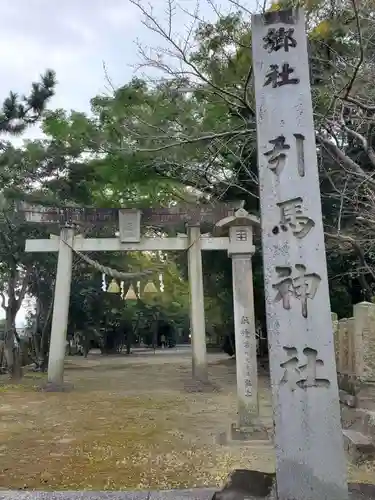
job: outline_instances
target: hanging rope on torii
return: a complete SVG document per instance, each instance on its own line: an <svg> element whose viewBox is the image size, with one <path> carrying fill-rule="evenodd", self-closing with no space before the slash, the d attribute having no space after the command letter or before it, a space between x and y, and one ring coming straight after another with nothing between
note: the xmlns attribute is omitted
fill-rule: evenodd
<svg viewBox="0 0 375 500"><path fill-rule="evenodd" d="M162 266L157 266L152 269L148 269L140 271L132 272L119 271L111 267L102 265L97 261L87 256L81 252L75 249L65 241L64 243L71 248L73 252L79 256L80 258L93 267L104 274L113 278L121 280L127 280L136 278L140 278L150 276L162 270Z"/></svg>

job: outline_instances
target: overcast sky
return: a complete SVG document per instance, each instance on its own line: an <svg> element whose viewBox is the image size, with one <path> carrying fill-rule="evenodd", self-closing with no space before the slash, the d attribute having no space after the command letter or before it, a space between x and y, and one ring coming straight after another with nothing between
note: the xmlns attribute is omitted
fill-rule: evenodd
<svg viewBox="0 0 375 500"><path fill-rule="evenodd" d="M28 91L32 81L38 80L39 75L49 68L56 71L58 82L57 92L49 107L89 111L89 102L92 97L105 91L106 83L103 67L103 61L115 86L119 86L130 80L134 73L133 65L140 61L135 41L138 38L143 44L154 47L161 43L161 39L141 24L142 16L138 9L127 0L0 0L0 56L2 77L0 81L0 98L3 99L11 90L22 94ZM183 33L190 18L177 8L173 31ZM207 0L200 0L200 17L209 20L215 19L214 13ZM154 11L160 19L166 19L165 8L167 0L151 0ZM179 4L186 10L193 12L197 0L179 0ZM230 0L215 0L222 11L228 11L231 7ZM36 129L27 132L28 138L39 135ZM20 311L17 324L23 323L24 311ZM255 4L255 0L249 0L244 2L248 8Z"/></svg>
<svg viewBox="0 0 375 500"><path fill-rule="evenodd" d="M105 90L104 61L112 80L117 85L125 84L132 76L135 70L131 67L140 60L134 41L138 38L141 42L150 46L157 46L161 39L141 24L142 16L139 9L126 0L0 0L0 58L2 66L2 77L0 81L0 96L6 96L10 89L24 94L30 86L46 68L55 69L59 83L56 96L51 103L52 108L60 107L68 109L88 110L90 98ZM190 18L177 9L174 24L175 31L181 34ZM200 0L200 17L207 19L214 20L214 12L208 0ZM160 19L166 19L165 9L167 0L152 0L153 9ZM197 0L179 0L180 5L191 12L194 10ZM230 0L214 0L224 12L231 8ZM256 0L248 0L244 2L249 8Z"/></svg>
<svg viewBox="0 0 375 500"><path fill-rule="evenodd" d="M139 11L127 0L1 0L0 33L0 53L3 77L0 84L0 95L6 94L10 89L16 89L21 92L27 89L31 81L37 79L39 74L49 67L56 71L59 84L52 106L82 109L87 109L89 98L104 88L104 79L102 61L106 62L114 79L121 83L129 79L133 73L129 65L135 62L137 58L133 41L139 36L148 38L146 30L141 25Z"/></svg>

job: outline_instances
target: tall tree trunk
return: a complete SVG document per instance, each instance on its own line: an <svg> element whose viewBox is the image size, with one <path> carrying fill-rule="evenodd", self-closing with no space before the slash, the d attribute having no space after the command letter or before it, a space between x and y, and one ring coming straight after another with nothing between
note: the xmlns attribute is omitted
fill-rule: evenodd
<svg viewBox="0 0 375 500"><path fill-rule="evenodd" d="M5 361L5 342L2 340L0 340L0 374L4 373L3 369L4 370L5 369L4 365L6 364Z"/></svg>
<svg viewBox="0 0 375 500"><path fill-rule="evenodd" d="M50 300L46 315L45 314L45 308L39 297L37 297L35 316L35 320L33 325L32 336L33 351L35 355L33 360L38 371L45 371L48 363L48 343L50 330L53 305L53 298Z"/></svg>
<svg viewBox="0 0 375 500"><path fill-rule="evenodd" d="M26 292L30 276L28 271L25 272L18 298L16 295L16 289L19 278L19 274L16 267L11 269L7 287L8 303L5 307L4 298L3 301L3 308L6 312L5 333L5 347L4 352L6 360L8 372L12 380L16 380L22 377L22 368L19 337L16 332L16 317Z"/></svg>
<svg viewBox="0 0 375 500"><path fill-rule="evenodd" d="M32 327L32 339L31 337L32 343L32 351L34 355L34 362L37 369L39 366L39 359L41 358L40 343L41 338L40 331L40 322L42 311L42 306L41 301L39 297L37 297L36 302L36 307L35 316Z"/></svg>
<svg viewBox="0 0 375 500"><path fill-rule="evenodd" d="M40 343L41 362L40 367L42 371L46 371L48 363L49 345L49 336L50 332L52 315L53 307L53 298L50 303L46 318L43 326Z"/></svg>
<svg viewBox="0 0 375 500"><path fill-rule="evenodd" d="M12 380L19 380L22 376L22 371L21 362L20 347L19 343L16 338L16 330L15 321L18 310L13 306L12 308L10 303L7 308L6 315L6 321L5 326L6 330L5 339L5 352L4 350L9 375ZM9 300L12 302L12 299Z"/></svg>

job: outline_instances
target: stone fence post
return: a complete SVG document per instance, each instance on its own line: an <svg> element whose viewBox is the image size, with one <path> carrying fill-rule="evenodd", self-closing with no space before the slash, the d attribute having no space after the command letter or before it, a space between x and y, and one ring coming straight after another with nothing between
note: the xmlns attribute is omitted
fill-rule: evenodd
<svg viewBox="0 0 375 500"><path fill-rule="evenodd" d="M354 306L354 344L355 366L355 372L361 383L375 383L375 304L367 302L362 302Z"/></svg>
<svg viewBox="0 0 375 500"><path fill-rule="evenodd" d="M353 318L344 318L338 321L336 313L332 313L332 318L334 335L336 362L339 385L340 388L352 393L358 393L364 386L375 385L375 304L367 302L360 302L353 307Z"/></svg>
<svg viewBox="0 0 375 500"><path fill-rule="evenodd" d="M335 312L331 312L331 317L333 329L334 346L335 352L336 370L338 373L339 369L339 357L340 341L338 333L338 316Z"/></svg>

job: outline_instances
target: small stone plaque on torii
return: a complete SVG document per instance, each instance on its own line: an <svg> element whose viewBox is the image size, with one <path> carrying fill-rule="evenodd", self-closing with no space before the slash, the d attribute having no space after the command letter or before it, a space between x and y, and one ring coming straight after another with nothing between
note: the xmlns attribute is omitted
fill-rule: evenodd
<svg viewBox="0 0 375 500"><path fill-rule="evenodd" d="M119 209L118 218L119 216L119 236L121 243L139 243L141 236L141 211L137 209Z"/></svg>

